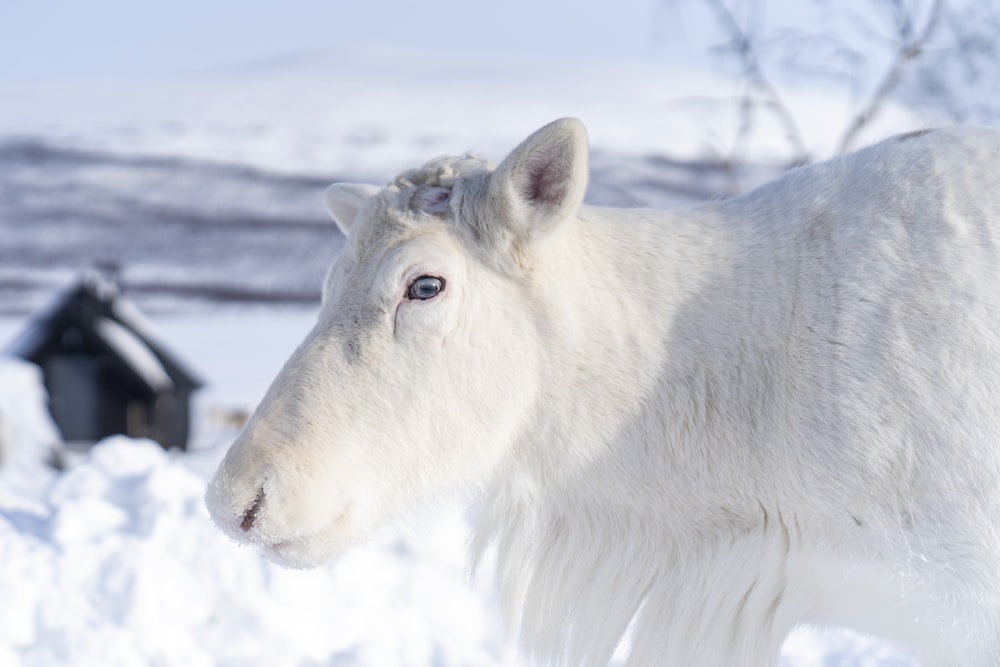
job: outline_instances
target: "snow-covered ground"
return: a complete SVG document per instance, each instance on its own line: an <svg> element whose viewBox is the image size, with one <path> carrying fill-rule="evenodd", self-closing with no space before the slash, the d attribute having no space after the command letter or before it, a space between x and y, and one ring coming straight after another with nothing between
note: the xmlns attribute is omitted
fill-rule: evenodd
<svg viewBox="0 0 1000 667"><path fill-rule="evenodd" d="M105 250L126 263L124 275L165 341L210 381L198 397L194 452L170 455L149 443L117 438L105 441L69 471L58 476L39 463L53 436L33 368L6 359L0 365L0 630L0 665L237 665L436 666L521 664L504 637L488 581L466 581L463 546L473 513L457 501L421 511L333 564L308 572L282 570L230 542L211 526L201 500L207 477L236 432L228 416L251 409L284 359L311 325L316 285L339 240L318 206L322 184L336 177L381 181L434 155L471 149L497 159L532 129L562 114L582 117L592 134L595 170L591 201L669 205L726 193L726 178L698 161L726 151L727 115L708 100L728 93L726 82L648 65L443 59L420 53L326 54L184 80L4 86L0 91L0 287L10 299L0 323L0 347L26 324L19 313L40 306L48 293ZM782 655L783 667L912 666L905 651L842 631L802 629L789 638ZM807 112L806 134L817 154L827 149L842 113L824 97L805 93L792 101ZM781 156L780 134L763 131L752 155L762 163ZM919 122L898 109L884 117L877 134L909 129ZM281 298L300 305L265 305Z"/></svg>

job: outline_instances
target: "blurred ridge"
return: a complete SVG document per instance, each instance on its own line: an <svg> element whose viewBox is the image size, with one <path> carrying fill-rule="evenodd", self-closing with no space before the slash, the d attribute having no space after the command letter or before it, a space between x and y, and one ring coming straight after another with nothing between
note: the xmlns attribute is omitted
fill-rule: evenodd
<svg viewBox="0 0 1000 667"><path fill-rule="evenodd" d="M325 213L320 195L329 182L354 179L349 175L291 175L221 162L186 158L137 156L61 147L34 137L18 137L0 141L0 308L0 315L23 314L41 306L53 291L94 266L110 263L120 267L122 287L148 310L184 310L211 303L317 303L324 272L345 241ZM588 202L599 205L677 207L730 194L735 175L728 166L709 162L683 162L656 156L635 156L596 151L592 156ZM740 181L763 180L779 173L775 168L741 166Z"/></svg>
<svg viewBox="0 0 1000 667"><path fill-rule="evenodd" d="M254 302L316 302L322 275L344 240L321 207L321 192L329 182L339 179L271 173L237 165L167 157L140 157L64 148L33 138L15 138L0 144L0 309L4 314L25 313L77 274L101 263L113 262L121 267L123 287L142 301L154 301L153 307L181 307L188 300Z"/></svg>

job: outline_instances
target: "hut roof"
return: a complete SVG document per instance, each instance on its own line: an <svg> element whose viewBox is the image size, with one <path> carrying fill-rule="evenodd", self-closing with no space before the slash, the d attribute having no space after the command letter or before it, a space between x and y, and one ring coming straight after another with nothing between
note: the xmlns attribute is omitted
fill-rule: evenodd
<svg viewBox="0 0 1000 667"><path fill-rule="evenodd" d="M76 284L63 291L42 311L33 319L29 327L7 348L9 353L37 363L50 354L65 347L67 331L74 331L112 356L123 369L149 391L155 393L176 389L194 389L203 385L202 380L162 344L157 339L148 322L128 299L124 297L115 283L97 274L86 276Z"/></svg>

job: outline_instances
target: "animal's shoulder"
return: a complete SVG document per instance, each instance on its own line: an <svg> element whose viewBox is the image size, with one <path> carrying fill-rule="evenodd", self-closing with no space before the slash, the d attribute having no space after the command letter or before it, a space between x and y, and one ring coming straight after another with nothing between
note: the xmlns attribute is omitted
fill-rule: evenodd
<svg viewBox="0 0 1000 667"><path fill-rule="evenodd" d="M1000 130L976 126L956 126L897 135L840 160L845 167L844 190L850 201L877 207L891 203L904 211L907 217L914 219L929 219L943 216L947 209L957 207L963 210L1000 211Z"/></svg>
<svg viewBox="0 0 1000 667"><path fill-rule="evenodd" d="M993 168L1000 160L1000 130L981 126L954 126L944 128L923 130L897 135L847 157L845 160L857 169L868 172L880 170L899 175L911 174L915 177L941 177L950 171L966 174L971 170L977 170L987 177L993 177Z"/></svg>
<svg viewBox="0 0 1000 667"><path fill-rule="evenodd" d="M939 199L944 192L973 194L982 197L1000 189L988 186L1000 182L1000 130L977 126L955 126L897 135L851 154L818 164L793 170L777 181L748 196L749 200L774 199L785 202L790 199L797 202L819 204L834 209L845 206L857 211L869 205L882 206L902 198L911 202L928 198Z"/></svg>
<svg viewBox="0 0 1000 667"><path fill-rule="evenodd" d="M944 152L957 147L970 146L988 148L992 146L994 150L1000 146L1000 130L992 127L971 125L957 125L948 127L921 130L900 134L889 138L876 145L917 147L938 152Z"/></svg>

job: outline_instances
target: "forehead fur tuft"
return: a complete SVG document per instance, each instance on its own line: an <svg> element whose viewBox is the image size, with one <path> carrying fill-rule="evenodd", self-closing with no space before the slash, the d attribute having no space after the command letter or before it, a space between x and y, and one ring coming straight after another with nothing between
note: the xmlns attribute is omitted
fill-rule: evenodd
<svg viewBox="0 0 1000 667"><path fill-rule="evenodd" d="M405 206L414 211L430 214L446 214L452 209L454 195L461 190L461 183L471 177L487 175L494 170L494 165L487 161L467 153L461 156L446 156L437 158L426 163L423 167L404 172L397 177L390 188L402 195Z"/></svg>
<svg viewBox="0 0 1000 667"><path fill-rule="evenodd" d="M421 167L401 173L394 181L393 185L400 190L425 187L435 187L448 188L452 186L459 180L471 175L488 173L494 170L495 166L490 162L467 152L461 156L444 156L433 159Z"/></svg>

